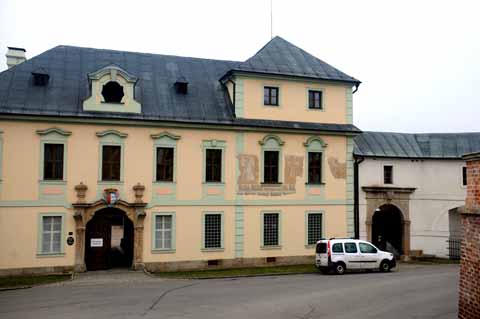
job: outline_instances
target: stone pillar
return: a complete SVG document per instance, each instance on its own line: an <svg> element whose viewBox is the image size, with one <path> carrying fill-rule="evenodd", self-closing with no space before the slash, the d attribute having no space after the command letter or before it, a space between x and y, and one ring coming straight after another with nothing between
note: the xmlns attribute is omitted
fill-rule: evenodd
<svg viewBox="0 0 480 319"><path fill-rule="evenodd" d="M459 290L459 311L458 318L467 319L480 318L480 153L467 154L463 156L467 163L467 195L466 199L465 210L462 214L462 224L464 232L464 236L462 241Z"/></svg>
<svg viewBox="0 0 480 319"><path fill-rule="evenodd" d="M134 259L133 263L132 268L136 270L142 270L144 267L143 257L144 229L144 219L146 215L143 207L138 207L136 210L136 220L135 224L134 243Z"/></svg>
<svg viewBox="0 0 480 319"><path fill-rule="evenodd" d="M75 257L75 261L74 272L82 272L86 271L86 267L84 258L85 250L85 227L83 219L84 213L84 209L76 209L74 213L74 217L76 224L76 234Z"/></svg>

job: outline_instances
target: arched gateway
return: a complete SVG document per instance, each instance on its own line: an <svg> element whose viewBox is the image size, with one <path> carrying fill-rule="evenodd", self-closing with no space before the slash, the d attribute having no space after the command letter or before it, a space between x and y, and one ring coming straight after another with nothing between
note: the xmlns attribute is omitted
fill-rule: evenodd
<svg viewBox="0 0 480 319"><path fill-rule="evenodd" d="M378 208L373 215L372 220L372 243L382 250L392 252L398 257L403 255L403 219L402 212L395 205L389 204L385 204Z"/></svg>
<svg viewBox="0 0 480 319"><path fill-rule="evenodd" d="M77 194L77 202L73 204L76 227L75 260L75 271L80 271L104 269L119 266L131 267L140 270L143 266L143 233L146 203L142 201L144 186L138 184L133 187L135 194L135 202L131 203L121 200L109 202L103 199L88 204L85 200L86 185L80 184L75 187ZM112 190L104 190L107 192Z"/></svg>

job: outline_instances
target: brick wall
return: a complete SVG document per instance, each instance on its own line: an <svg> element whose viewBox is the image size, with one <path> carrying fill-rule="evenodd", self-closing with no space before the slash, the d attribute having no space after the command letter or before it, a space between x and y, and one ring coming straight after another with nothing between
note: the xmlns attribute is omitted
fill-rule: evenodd
<svg viewBox="0 0 480 319"><path fill-rule="evenodd" d="M459 313L458 318L465 319L476 319L480 318L480 153L465 155L464 158L467 162L467 196L466 200L465 211L462 215L462 225L464 229L464 237L462 243L459 290Z"/></svg>

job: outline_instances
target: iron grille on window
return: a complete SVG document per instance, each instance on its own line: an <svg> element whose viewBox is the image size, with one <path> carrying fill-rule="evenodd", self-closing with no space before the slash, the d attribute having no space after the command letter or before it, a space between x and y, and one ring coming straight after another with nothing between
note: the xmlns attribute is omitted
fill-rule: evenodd
<svg viewBox="0 0 480 319"><path fill-rule="evenodd" d="M321 179L322 167L321 162L322 164L322 153L320 152L309 152L308 155L308 183L311 184L319 184L323 181Z"/></svg>
<svg viewBox="0 0 480 319"><path fill-rule="evenodd" d="M221 221L222 217L221 214L205 214L204 219L204 248L208 249L211 248L221 248L222 246L221 234L222 228Z"/></svg>
<svg viewBox="0 0 480 319"><path fill-rule="evenodd" d="M222 149L207 149L206 151L205 182L221 182L222 166Z"/></svg>
<svg viewBox="0 0 480 319"><path fill-rule="evenodd" d="M278 183L279 161L279 152L277 151L264 151L264 183Z"/></svg>
<svg viewBox="0 0 480 319"><path fill-rule="evenodd" d="M308 216L307 230L308 232L308 245L312 245L316 244L316 242L322 238L322 214L318 213L309 213Z"/></svg>
<svg viewBox="0 0 480 319"><path fill-rule="evenodd" d="M278 246L279 244L279 214L277 213L265 213L264 215L263 236L263 245L266 246Z"/></svg>
<svg viewBox="0 0 480 319"><path fill-rule="evenodd" d="M309 108L312 109L321 109L323 108L322 103L322 91L316 91L310 90L309 93Z"/></svg>
<svg viewBox="0 0 480 319"><path fill-rule="evenodd" d="M44 144L44 165L43 178L46 180L63 180L64 151L64 144Z"/></svg>
<svg viewBox="0 0 480 319"><path fill-rule="evenodd" d="M174 149L165 147L157 147L157 156L156 181L173 181L174 157Z"/></svg>
<svg viewBox="0 0 480 319"><path fill-rule="evenodd" d="M384 166L384 184L393 184L393 166Z"/></svg>
<svg viewBox="0 0 480 319"><path fill-rule="evenodd" d="M276 87L270 87L266 86L265 88L264 86L264 105L267 105L278 106L278 93L279 89Z"/></svg>
<svg viewBox="0 0 480 319"><path fill-rule="evenodd" d="M172 215L157 215L155 221L155 248L160 249L172 249Z"/></svg>
<svg viewBox="0 0 480 319"><path fill-rule="evenodd" d="M103 146L102 157L102 180L113 181L119 181L120 179L121 152L121 146Z"/></svg>
<svg viewBox="0 0 480 319"><path fill-rule="evenodd" d="M43 216L42 219L42 253L61 253L61 228L62 220L61 216Z"/></svg>

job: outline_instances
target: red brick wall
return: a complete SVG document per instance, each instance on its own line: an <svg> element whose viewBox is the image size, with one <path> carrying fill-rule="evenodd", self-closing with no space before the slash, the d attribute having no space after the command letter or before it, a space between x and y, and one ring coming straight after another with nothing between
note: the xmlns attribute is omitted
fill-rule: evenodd
<svg viewBox="0 0 480 319"><path fill-rule="evenodd" d="M464 230L464 237L462 242L459 291L459 311L458 318L465 319L480 319L480 153L479 156L467 159L467 194L465 212L462 216L462 223Z"/></svg>

